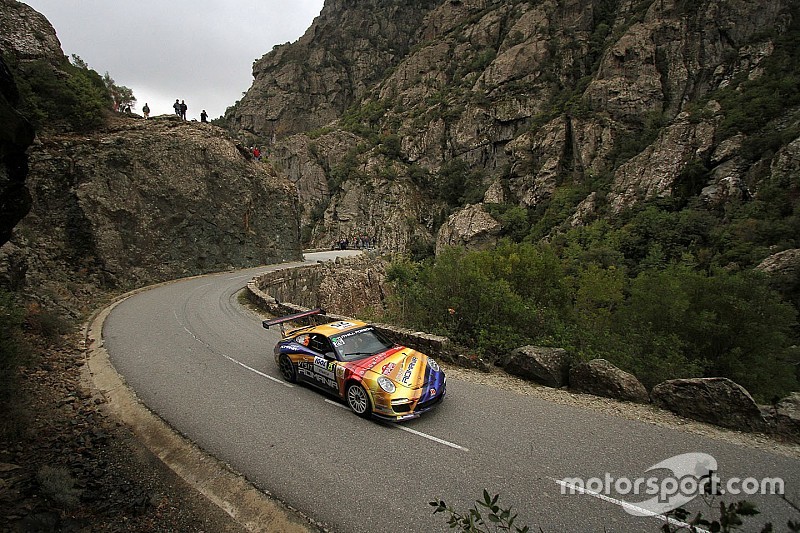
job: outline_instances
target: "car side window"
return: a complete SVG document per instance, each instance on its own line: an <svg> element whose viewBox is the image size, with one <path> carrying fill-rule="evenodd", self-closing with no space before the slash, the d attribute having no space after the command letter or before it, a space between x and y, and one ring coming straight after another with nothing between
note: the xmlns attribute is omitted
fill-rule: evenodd
<svg viewBox="0 0 800 533"><path fill-rule="evenodd" d="M333 351L332 346L329 341L324 335L318 334L311 334L310 337L309 348L319 353L323 354Z"/></svg>
<svg viewBox="0 0 800 533"><path fill-rule="evenodd" d="M297 336L294 340L295 342L304 346L309 346L310 339L308 334L302 334Z"/></svg>

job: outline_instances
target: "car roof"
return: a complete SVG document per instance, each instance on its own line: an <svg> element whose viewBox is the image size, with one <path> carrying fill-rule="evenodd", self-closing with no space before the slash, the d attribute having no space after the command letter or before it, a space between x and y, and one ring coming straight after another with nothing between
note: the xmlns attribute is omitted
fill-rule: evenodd
<svg viewBox="0 0 800 533"><path fill-rule="evenodd" d="M319 333L328 337L357 329L369 325L365 322L357 320L342 320L315 326L309 326L297 329L291 331L287 336L294 336L303 333Z"/></svg>

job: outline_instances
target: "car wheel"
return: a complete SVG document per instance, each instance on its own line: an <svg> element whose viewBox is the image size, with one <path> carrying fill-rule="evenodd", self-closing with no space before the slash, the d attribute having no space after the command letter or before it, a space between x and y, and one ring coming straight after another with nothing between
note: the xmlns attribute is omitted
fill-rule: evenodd
<svg viewBox="0 0 800 533"><path fill-rule="evenodd" d="M371 414L372 411L370 398L366 390L359 383L353 383L348 386L346 392L346 401L351 410L357 415L361 417L368 418Z"/></svg>
<svg viewBox="0 0 800 533"><path fill-rule="evenodd" d="M285 380L291 383L296 383L297 379L297 373L293 363L286 354L282 354L279 359L279 366L281 373Z"/></svg>

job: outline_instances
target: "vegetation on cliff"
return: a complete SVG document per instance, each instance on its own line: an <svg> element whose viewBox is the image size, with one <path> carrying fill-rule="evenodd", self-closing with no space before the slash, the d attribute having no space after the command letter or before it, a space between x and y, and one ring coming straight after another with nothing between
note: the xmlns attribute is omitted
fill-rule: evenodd
<svg viewBox="0 0 800 533"><path fill-rule="evenodd" d="M7 54L6 60L15 75L21 99L19 110L37 129L87 131L101 126L105 120L105 114L111 110L114 100L112 93L122 90L127 93L130 89L118 86L108 77L109 83L76 55L71 63L64 55L58 59L52 58L29 61L20 61L11 54Z"/></svg>

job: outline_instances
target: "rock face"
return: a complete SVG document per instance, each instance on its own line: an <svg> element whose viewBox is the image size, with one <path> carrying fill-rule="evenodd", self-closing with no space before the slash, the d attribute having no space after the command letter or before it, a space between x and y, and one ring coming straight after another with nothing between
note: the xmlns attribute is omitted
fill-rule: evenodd
<svg viewBox="0 0 800 533"><path fill-rule="evenodd" d="M46 18L26 4L13 0L0 0L0 50L13 54L18 60L27 61L41 59L49 60L62 57L61 45L57 37L55 30Z"/></svg>
<svg viewBox="0 0 800 533"><path fill-rule="evenodd" d="M774 408L769 414L773 427L773 431L780 436L795 442L800 442L800 393L795 392L777 403Z"/></svg>
<svg viewBox="0 0 800 533"><path fill-rule="evenodd" d="M554 348L531 346L523 346L512 351L504 364L505 370L511 374L551 387L558 388L567 385L570 362L570 358L565 350L558 348Z"/></svg>
<svg viewBox="0 0 800 533"><path fill-rule="evenodd" d="M593 218L600 209L617 214L646 199L674 196L699 197L715 206L743 198L762 179L798 165L798 150L782 150L763 161L746 160L736 148L747 136L719 136L727 111L709 96L741 79L764 75L764 62L774 53L778 36L788 30L794 13L790 0L755 2L719 0L609 3L592 0L525 2L490 2L483 0L391 2L327 0L321 14L299 42L280 46L255 63L253 87L228 115L228 124L242 136L267 144L270 160L290 174L304 200L303 226L311 244L326 247L333 236L366 227L394 250L407 250L415 241L435 242L447 218L485 195L486 200L533 209L546 206L560 186L602 182L566 219L574 225ZM447 169L454 161L466 164L471 180L462 199L446 201ZM696 167L704 169L701 182L683 182ZM775 129L792 129L791 108ZM403 216L387 216L387 209L403 210Z"/></svg>
<svg viewBox="0 0 800 533"><path fill-rule="evenodd" d="M436 249L437 253L447 246L460 246L475 249L483 249L493 247L497 242L501 227L500 223L485 211L482 205L470 205L451 216L441 227L436 240Z"/></svg>
<svg viewBox="0 0 800 533"><path fill-rule="evenodd" d="M651 394L653 402L659 406L691 419L707 422L729 428L748 431L762 431L766 429L766 423L759 408L748 392L741 386L726 378L694 378L665 381L652 389Z"/></svg>
<svg viewBox="0 0 800 533"><path fill-rule="evenodd" d="M320 128L336 120L408 53L427 10L437 2L430 0L410 2L398 0L367 0L356 2L345 0L327 0L320 14L301 38L295 43L275 46L271 52L253 63L254 83L241 100L225 116L233 129L248 133L255 139L271 143L292 134Z"/></svg>
<svg viewBox="0 0 800 533"><path fill-rule="evenodd" d="M800 273L800 249L790 249L770 256L763 261L758 265L757 269L770 274L789 277L797 277Z"/></svg>
<svg viewBox="0 0 800 533"><path fill-rule="evenodd" d="M4 61L0 56L0 246L7 242L15 225L27 214L30 208L31 200L25 181L28 171L28 161L26 150L34 140L34 128L14 109L18 104L19 96L13 78Z"/></svg>
<svg viewBox="0 0 800 533"><path fill-rule="evenodd" d="M21 266L16 271L28 274L20 283L41 284L60 278L84 279L99 287L124 287L200 273L283 261L300 258L296 200L290 183L275 176L268 164L257 162L231 142L223 130L208 124L190 123L171 118L144 120L120 117L101 130L88 134L51 137L31 148L29 183L33 198L33 209L19 226L12 241L14 246L2 249L7 261Z"/></svg>
<svg viewBox="0 0 800 533"><path fill-rule="evenodd" d="M649 403L650 397L645 387L631 374L621 370L604 359L595 359L590 361L581 363L571 368L569 372L569 382L570 388L576 391L606 397L639 403Z"/></svg>

